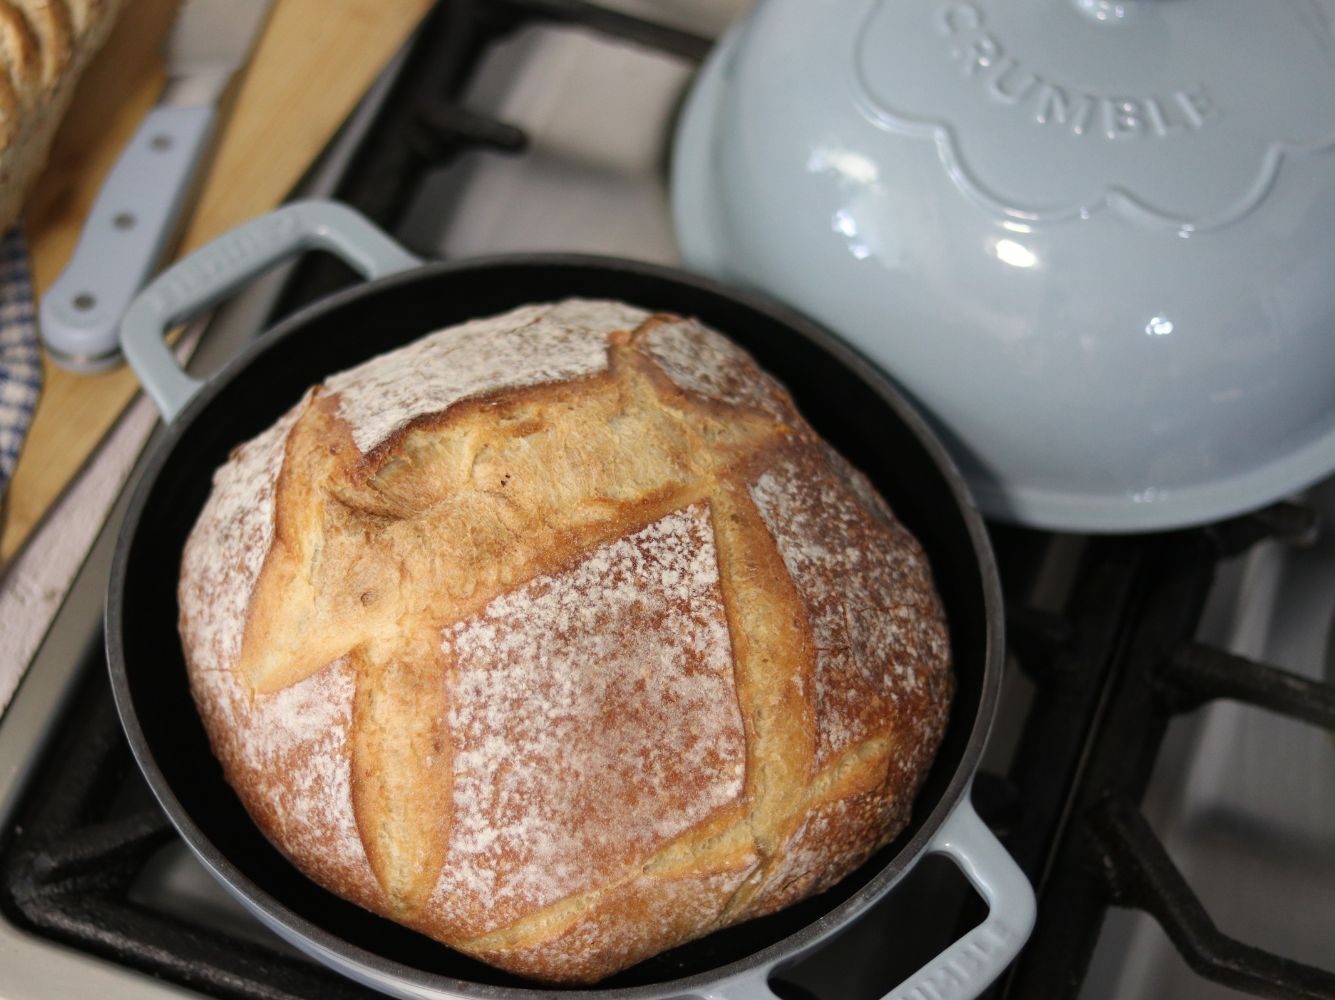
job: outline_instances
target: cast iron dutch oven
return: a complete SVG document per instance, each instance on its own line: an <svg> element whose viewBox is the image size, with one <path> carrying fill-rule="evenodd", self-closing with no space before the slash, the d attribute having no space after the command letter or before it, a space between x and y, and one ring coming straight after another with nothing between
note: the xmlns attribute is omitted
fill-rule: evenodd
<svg viewBox="0 0 1335 1000"><path fill-rule="evenodd" d="M135 490L116 553L107 612L107 638L116 703L136 758L160 803L193 852L239 901L286 940L355 980L399 997L533 1000L556 993L491 969L328 894L301 875L259 833L222 777L191 699L177 628L176 582L184 541L230 448L270 425L311 383L438 328L526 303L575 296L618 298L639 306L695 316L735 339L790 388L801 410L819 431L869 476L926 548L949 616L958 688L945 739L904 834L833 890L779 914L711 935L641 964L594 988L560 991L569 997L746 1000L774 997L766 982L773 971L833 936L886 894L908 869L930 853L948 854L986 899L990 915L892 995L973 996L1013 958L1033 925L1034 897L1022 873L976 816L969 802L970 786L993 715L1002 664L1000 590L987 536L965 486L944 450L885 377L823 330L794 313L699 278L659 267L601 258L543 255L423 264L347 208L326 202L295 203L228 233L165 272L132 305L121 329L124 352L170 425ZM309 249L330 250L372 280L312 306L268 332L206 383L182 373L162 341L163 331L211 305L277 261Z"/></svg>

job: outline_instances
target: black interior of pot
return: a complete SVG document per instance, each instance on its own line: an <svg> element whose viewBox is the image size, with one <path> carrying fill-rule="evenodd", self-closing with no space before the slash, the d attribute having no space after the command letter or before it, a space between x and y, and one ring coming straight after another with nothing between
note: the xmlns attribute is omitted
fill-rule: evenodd
<svg viewBox="0 0 1335 1000"><path fill-rule="evenodd" d="M575 296L617 298L643 307L692 315L737 340L787 386L810 423L871 479L928 551L951 626L958 689L944 743L915 808L911 829L833 890L781 913L715 934L640 964L603 984L620 988L681 978L737 961L796 933L835 908L888 867L903 866L902 846L933 810L951 805L941 799L966 756L983 693L989 622L983 574L966 519L934 454L891 404L889 385L841 347L842 359L826 347L822 331L796 327L703 282L677 280L668 272L573 258L537 257L432 267L324 302L272 332L216 380L202 409L187 411L185 430L157 469L121 540L124 574L122 598L111 602L112 671L121 671L122 713L132 713L143 733L136 749L147 770L154 770L204 837L193 846L223 858L242 875L236 885L253 896L255 887L297 918L365 951L424 973L497 986L531 986L330 895L301 875L260 835L223 779L191 700L177 630L176 580L184 541L210 489L211 475L235 445L267 427L311 385L327 375L444 326L532 302Z"/></svg>

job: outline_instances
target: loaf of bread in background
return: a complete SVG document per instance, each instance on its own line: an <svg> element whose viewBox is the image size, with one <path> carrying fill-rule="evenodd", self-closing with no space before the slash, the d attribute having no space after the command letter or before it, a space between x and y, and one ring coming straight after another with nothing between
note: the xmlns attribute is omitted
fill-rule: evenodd
<svg viewBox="0 0 1335 1000"><path fill-rule="evenodd" d="M772 911L832 885L898 833L942 736L953 686L946 626L923 551L865 479L814 434L783 389L728 340L695 322L611 302L574 300L525 308L443 331L329 378L222 467L185 550L179 589L181 632L195 698L225 775L267 837L310 877L338 894L494 965L545 981L590 982L714 929Z"/></svg>
<svg viewBox="0 0 1335 1000"><path fill-rule="evenodd" d="M28 191L45 164L54 136L85 66L106 37L125 0L0 0L0 57L4 71L0 73L0 234L19 219Z"/></svg>

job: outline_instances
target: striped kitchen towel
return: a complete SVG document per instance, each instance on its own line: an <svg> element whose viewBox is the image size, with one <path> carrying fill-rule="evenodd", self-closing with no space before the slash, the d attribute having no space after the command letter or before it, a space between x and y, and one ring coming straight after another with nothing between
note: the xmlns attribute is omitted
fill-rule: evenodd
<svg viewBox="0 0 1335 1000"><path fill-rule="evenodd" d="M20 227L15 227L0 242L0 494L9 481L35 408L42 384L42 368L35 321L33 291L26 242Z"/></svg>

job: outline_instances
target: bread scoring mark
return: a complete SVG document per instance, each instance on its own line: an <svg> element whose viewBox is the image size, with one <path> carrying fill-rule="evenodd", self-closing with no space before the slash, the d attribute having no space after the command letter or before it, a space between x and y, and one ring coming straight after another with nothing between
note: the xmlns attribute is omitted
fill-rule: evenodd
<svg viewBox="0 0 1335 1000"><path fill-rule="evenodd" d="M17 0L31 26L39 44L41 63L41 81L44 88L51 89L58 83L62 71L69 59L72 26L70 14L65 4L59 0Z"/></svg>
<svg viewBox="0 0 1335 1000"><path fill-rule="evenodd" d="M478 615L445 628L442 647L456 665L450 680L449 730L455 743L454 823L445 865L433 900L470 936L504 926L525 913L617 878L643 864L658 848L739 797L745 772L745 741L732 673L732 650L720 594L716 552L706 503L695 503L594 550L576 565L494 598Z"/></svg>
<svg viewBox="0 0 1335 1000"><path fill-rule="evenodd" d="M374 893L352 810L349 753L346 742L355 679L345 660L337 660L291 687L254 699L244 678L232 668L239 657L251 595L270 545L274 528L274 494L289 432L312 398L309 393L268 430L234 450L229 461L215 472L214 488L186 545L178 594L181 634L191 662L190 679L196 702L212 718L209 732L230 779L243 773L283 773L287 783L268 783L254 793L241 792L248 808L272 817L276 843L308 873L326 884L352 884Z"/></svg>
<svg viewBox="0 0 1335 1000"><path fill-rule="evenodd" d="M608 336L615 331L635 328L648 314L624 305L609 311L604 303L570 300L554 305L525 306L505 314L442 330L326 379L326 390L339 396L338 414L350 425L356 445L365 455L419 417L443 413L459 401L498 390L565 381L606 371L608 364Z"/></svg>
<svg viewBox="0 0 1335 1000"><path fill-rule="evenodd" d="M5 55L5 69L12 81L17 94L23 104L30 107L35 103L40 91L41 70L40 66L41 56L37 39L24 13L8 0L0 0L0 49Z"/></svg>
<svg viewBox="0 0 1335 1000"><path fill-rule="evenodd" d="M91 26L95 19L108 8L114 8L120 6L125 0L59 0L68 7L76 33L81 33Z"/></svg>
<svg viewBox="0 0 1335 1000"><path fill-rule="evenodd" d="M465 943L464 950L484 960L501 964L521 962L534 977L557 982L586 982L599 978L608 967L624 967L698 935L698 928L711 926L719 917L721 904L736 888L748 869L715 872L710 871L663 878L638 873L605 893L577 919L547 930L549 934L512 943L499 935Z"/></svg>
<svg viewBox="0 0 1335 1000"><path fill-rule="evenodd" d="M868 511L856 498L866 487L836 480L851 474L847 466L831 468L819 451L791 452L750 484L751 494L802 597L817 650L814 675L818 765L874 734L889 711L913 719L915 707L932 704L949 675L949 649L945 624L920 547L897 522L886 523L882 510Z"/></svg>
<svg viewBox="0 0 1335 1000"><path fill-rule="evenodd" d="M809 804L804 812L802 824L787 845L770 873L764 891L755 895L745 913L747 919L772 913L830 887L866 861L874 851L902 830L908 819L907 798L872 790ZM841 866L830 866L829 859L832 854L843 859Z"/></svg>
<svg viewBox="0 0 1335 1000"><path fill-rule="evenodd" d="M773 421L749 411L703 409L675 395L669 408L657 396L666 386L625 334L613 348L615 372L580 380L576 399L567 383L534 385L459 402L446 414L412 425L374 465L365 463L340 412L339 395L317 395L289 433L276 495L278 508L271 548L252 592L239 667L261 694L290 684L369 639L401 635L412 621L454 621L476 610L496 593L698 497L710 483L777 429Z"/></svg>
<svg viewBox="0 0 1335 1000"><path fill-rule="evenodd" d="M451 755L445 732L446 697L442 663L434 641L419 633L416 643L408 635L388 648L376 643L363 644L350 657L358 682L352 714L353 773L353 809L366 855L396 917L410 920L427 903L441 866L450 823Z"/></svg>
<svg viewBox="0 0 1335 1000"><path fill-rule="evenodd" d="M730 881L734 887L754 870L759 860L749 833L744 799L715 813L710 819L689 829L658 851L640 867L626 872L622 878L602 884L587 892L568 896L552 906L540 909L505 927L458 943L458 947L470 954L524 950L546 938L562 937L574 927L600 920L605 911L623 905L628 894L633 896L648 885L669 893L668 887L685 885L711 876L722 876L715 885ZM704 903L715 913L714 921L721 921L726 896Z"/></svg>
<svg viewBox="0 0 1335 1000"><path fill-rule="evenodd" d="M815 724L806 697L814 658L804 607L753 501L740 483L729 483L714 491L714 512L718 533L723 595L733 635L738 688L748 736L747 829L760 861L747 879L738 885L720 913L728 921L767 880L769 869L799 820L802 795L814 771Z"/></svg>
<svg viewBox="0 0 1335 1000"><path fill-rule="evenodd" d="M215 471L212 491L187 542L184 553L179 594L182 636L196 667L205 670L230 669L240 654L250 599L274 533L274 497L289 432L311 400L311 392L267 430L233 451L228 462Z"/></svg>

